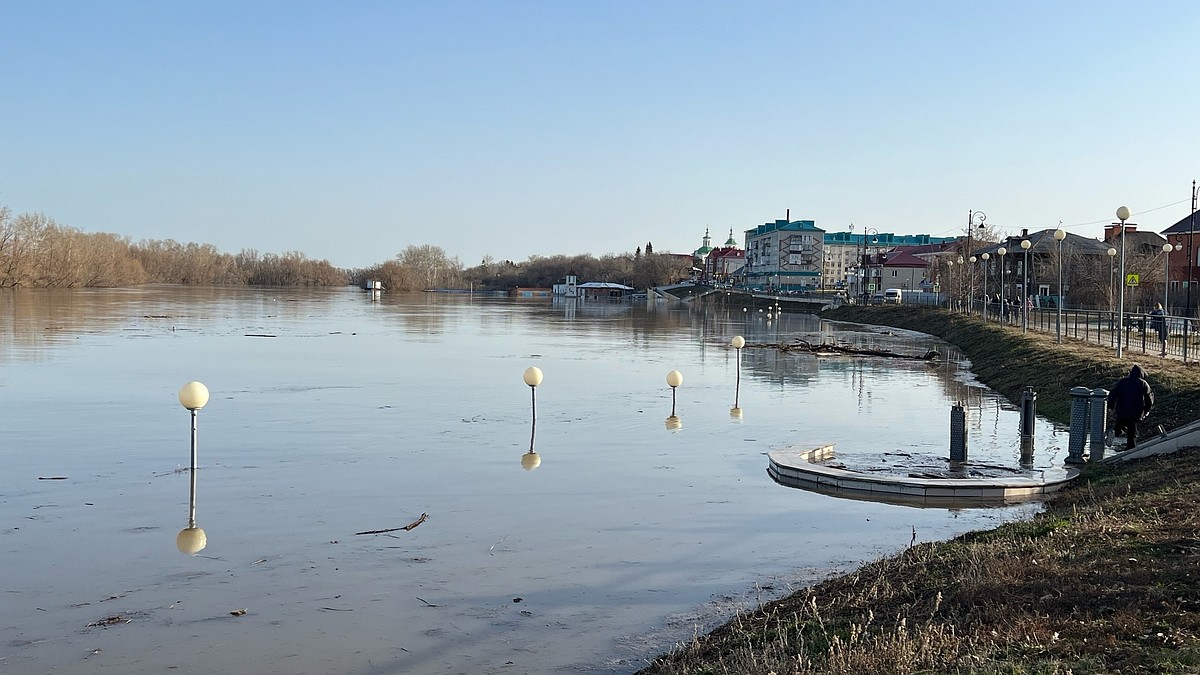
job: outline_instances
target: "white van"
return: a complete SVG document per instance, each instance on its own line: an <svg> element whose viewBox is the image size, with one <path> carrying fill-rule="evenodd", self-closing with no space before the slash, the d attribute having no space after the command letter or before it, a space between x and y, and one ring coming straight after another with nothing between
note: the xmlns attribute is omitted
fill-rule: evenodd
<svg viewBox="0 0 1200 675"><path fill-rule="evenodd" d="M885 289L884 296L884 303L902 303L902 290L897 288Z"/></svg>

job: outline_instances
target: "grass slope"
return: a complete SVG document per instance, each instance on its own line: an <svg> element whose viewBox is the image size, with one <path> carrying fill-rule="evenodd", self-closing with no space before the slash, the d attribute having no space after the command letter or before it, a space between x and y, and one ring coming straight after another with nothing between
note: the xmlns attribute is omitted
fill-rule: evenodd
<svg viewBox="0 0 1200 675"><path fill-rule="evenodd" d="M765 673L1137 673L1200 672L1200 449L1111 467L1087 467L1082 478L1063 491L1034 519L937 543L923 544L737 617L721 628L653 661L642 674ZM1130 361L1118 362L1107 350L1074 343L1059 346L1043 336L1027 335L940 311L895 307L847 308L828 318L887 325L935 334L961 347L982 381L1013 399L1027 385L1039 391L1039 412L1066 421L1070 386L1107 386L1127 372ZM1151 422L1173 427L1200 417L1200 368L1173 363L1146 364L1160 401Z"/></svg>

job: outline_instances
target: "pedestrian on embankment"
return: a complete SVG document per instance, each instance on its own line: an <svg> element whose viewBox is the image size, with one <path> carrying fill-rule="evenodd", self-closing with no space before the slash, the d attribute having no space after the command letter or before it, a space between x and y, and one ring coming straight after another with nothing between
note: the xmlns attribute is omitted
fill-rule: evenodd
<svg viewBox="0 0 1200 675"><path fill-rule="evenodd" d="M1131 367L1129 374L1117 382L1110 391L1107 398L1107 405L1114 423L1109 439L1124 432L1126 440L1126 450L1132 450L1135 446L1138 423L1147 417L1154 403L1153 392L1145 377L1145 371L1137 364Z"/></svg>

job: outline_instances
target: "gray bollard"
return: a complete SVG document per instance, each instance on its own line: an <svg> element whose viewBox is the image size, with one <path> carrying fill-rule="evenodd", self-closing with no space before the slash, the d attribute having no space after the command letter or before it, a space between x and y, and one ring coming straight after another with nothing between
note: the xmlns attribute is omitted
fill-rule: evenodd
<svg viewBox="0 0 1200 675"><path fill-rule="evenodd" d="M1090 461L1094 462L1102 460L1105 454L1105 444L1106 418L1107 410L1106 403L1108 391L1102 388L1092 390L1090 398Z"/></svg>
<svg viewBox="0 0 1200 675"><path fill-rule="evenodd" d="M967 462L966 414L964 408L961 404L957 404L952 407L950 429L950 454L949 458L951 462Z"/></svg>
<svg viewBox="0 0 1200 675"><path fill-rule="evenodd" d="M1036 399L1038 394L1030 387L1026 387L1023 391L1021 396L1020 417L1020 432L1022 436L1028 436L1032 438L1035 434Z"/></svg>
<svg viewBox="0 0 1200 675"><path fill-rule="evenodd" d="M1020 408L1020 464L1026 467L1031 466L1033 462L1036 408L1036 392L1030 387L1026 387L1022 392Z"/></svg>
<svg viewBox="0 0 1200 675"><path fill-rule="evenodd" d="M1090 418L1089 411L1089 399L1092 391L1085 387L1075 387L1070 390L1071 406L1068 448L1068 455L1065 462L1075 464L1084 462L1084 449L1086 445Z"/></svg>

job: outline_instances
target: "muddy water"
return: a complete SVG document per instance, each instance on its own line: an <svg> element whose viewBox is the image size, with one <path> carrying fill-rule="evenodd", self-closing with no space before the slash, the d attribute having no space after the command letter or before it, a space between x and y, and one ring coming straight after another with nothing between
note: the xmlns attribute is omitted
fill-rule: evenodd
<svg viewBox="0 0 1200 675"><path fill-rule="evenodd" d="M737 360L728 338L741 333L752 346L803 337L919 352L937 344L928 338L838 329L802 315L773 320L739 308L550 303L442 295L371 297L350 289L309 291L152 287L118 291L10 292L0 296L0 666L4 673L343 673L630 672L663 648L721 620L741 604L763 600L909 545L997 524L1037 508L948 511L849 501L777 486L766 476L767 450L833 441L839 452L942 458L946 453L950 405L969 404L973 459L1017 466L1017 413L978 386L953 358L939 365L882 359L822 358L748 346L742 354L739 419L731 416ZM179 553L175 540L189 516L190 419L175 394L190 379L205 382L212 398L198 416L197 525L206 531L208 545L194 557ZM1060 464L1066 436L1040 423L1036 471ZM530 391L520 376L532 364L544 370L533 430ZM666 428L673 401L664 377L675 368L685 374L675 402L680 428ZM402 527L428 515L413 529L361 536L358 532ZM532 436L540 467L523 469Z"/></svg>

